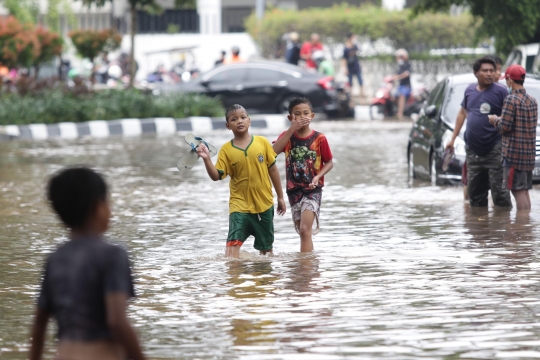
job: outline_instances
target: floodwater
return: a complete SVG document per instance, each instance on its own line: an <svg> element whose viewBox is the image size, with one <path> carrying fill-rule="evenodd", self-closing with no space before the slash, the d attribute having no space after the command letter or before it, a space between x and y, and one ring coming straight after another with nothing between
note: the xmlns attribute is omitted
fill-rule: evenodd
<svg viewBox="0 0 540 360"><path fill-rule="evenodd" d="M408 184L405 149L410 123L319 122L315 128L326 133L337 163L326 179L321 216L321 233L314 238L315 253L302 256L289 212L283 217L276 217L275 257L261 257L252 247L252 238L244 246L241 261L228 261L223 256L228 224L228 182L211 182L201 164L185 174L173 170L180 155L189 150L180 137L88 140L0 144L0 359L24 359L28 348L28 334L44 257L66 239L63 231L44 202L44 184L50 174L68 164L91 164L105 174L111 184L114 216L109 237L128 248L133 264L137 295L128 312L151 359L443 359L523 359L540 358L540 261L538 235L540 196L533 189L531 218L516 217L516 211L470 211L462 199L462 188L433 187L425 183ZM217 146L230 138L229 131L201 135ZM256 133L274 139L279 134L257 129ZM47 356L52 358L53 342L48 341ZM48 338L53 339L54 325L50 325ZM281 155L278 164L281 172L285 166Z"/></svg>

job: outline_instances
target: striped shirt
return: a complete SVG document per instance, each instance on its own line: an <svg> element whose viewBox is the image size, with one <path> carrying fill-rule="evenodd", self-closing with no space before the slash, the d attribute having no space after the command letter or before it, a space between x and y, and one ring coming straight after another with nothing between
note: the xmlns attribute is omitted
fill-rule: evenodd
<svg viewBox="0 0 540 360"><path fill-rule="evenodd" d="M533 170L535 165L536 145L536 130L538 119L538 110L537 101L531 96L526 93L525 89L513 90L513 92L505 98L501 115L500 120L495 123L495 126L502 136L502 152L503 158L510 166L520 170Z"/></svg>

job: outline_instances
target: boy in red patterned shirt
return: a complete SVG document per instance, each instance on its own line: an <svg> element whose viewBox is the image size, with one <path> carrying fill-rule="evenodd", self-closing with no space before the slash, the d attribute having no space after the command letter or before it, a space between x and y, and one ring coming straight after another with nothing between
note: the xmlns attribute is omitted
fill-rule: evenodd
<svg viewBox="0 0 540 360"><path fill-rule="evenodd" d="M273 149L278 154L285 151L286 164L287 193L296 230L300 234L301 244L301 252L309 252L313 250L312 233L313 226L316 220L315 235L319 229L319 217L324 177L333 167L332 154L326 138L323 134L310 128L310 123L314 116L313 108L309 100L305 98L295 98L288 106L289 113L288 118L291 122L290 128L279 136L273 145Z"/></svg>

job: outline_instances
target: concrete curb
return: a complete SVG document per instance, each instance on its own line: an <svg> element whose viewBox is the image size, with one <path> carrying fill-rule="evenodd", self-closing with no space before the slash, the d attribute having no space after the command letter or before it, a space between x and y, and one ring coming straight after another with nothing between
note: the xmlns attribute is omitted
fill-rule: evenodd
<svg viewBox="0 0 540 360"><path fill-rule="evenodd" d="M127 137L147 134L172 135L178 132L191 132L202 133L214 130L226 130L224 118L198 117L191 117L185 119L163 118L135 119L123 119L104 121L100 120L78 123L68 122L52 124L9 125L0 127L0 141L19 140L75 139L84 137L103 138L114 136L120 136ZM288 127L288 121L285 115L251 115L251 126L255 128L262 128L273 129L282 131Z"/></svg>

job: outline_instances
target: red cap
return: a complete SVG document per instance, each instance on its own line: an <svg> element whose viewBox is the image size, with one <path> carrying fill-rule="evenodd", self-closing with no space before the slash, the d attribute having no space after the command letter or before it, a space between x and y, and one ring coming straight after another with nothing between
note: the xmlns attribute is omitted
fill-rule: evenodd
<svg viewBox="0 0 540 360"><path fill-rule="evenodd" d="M507 68L505 73L503 77L504 79L509 78L513 80L518 80L516 81L524 80L526 75L526 71L522 66L515 64L513 64Z"/></svg>

